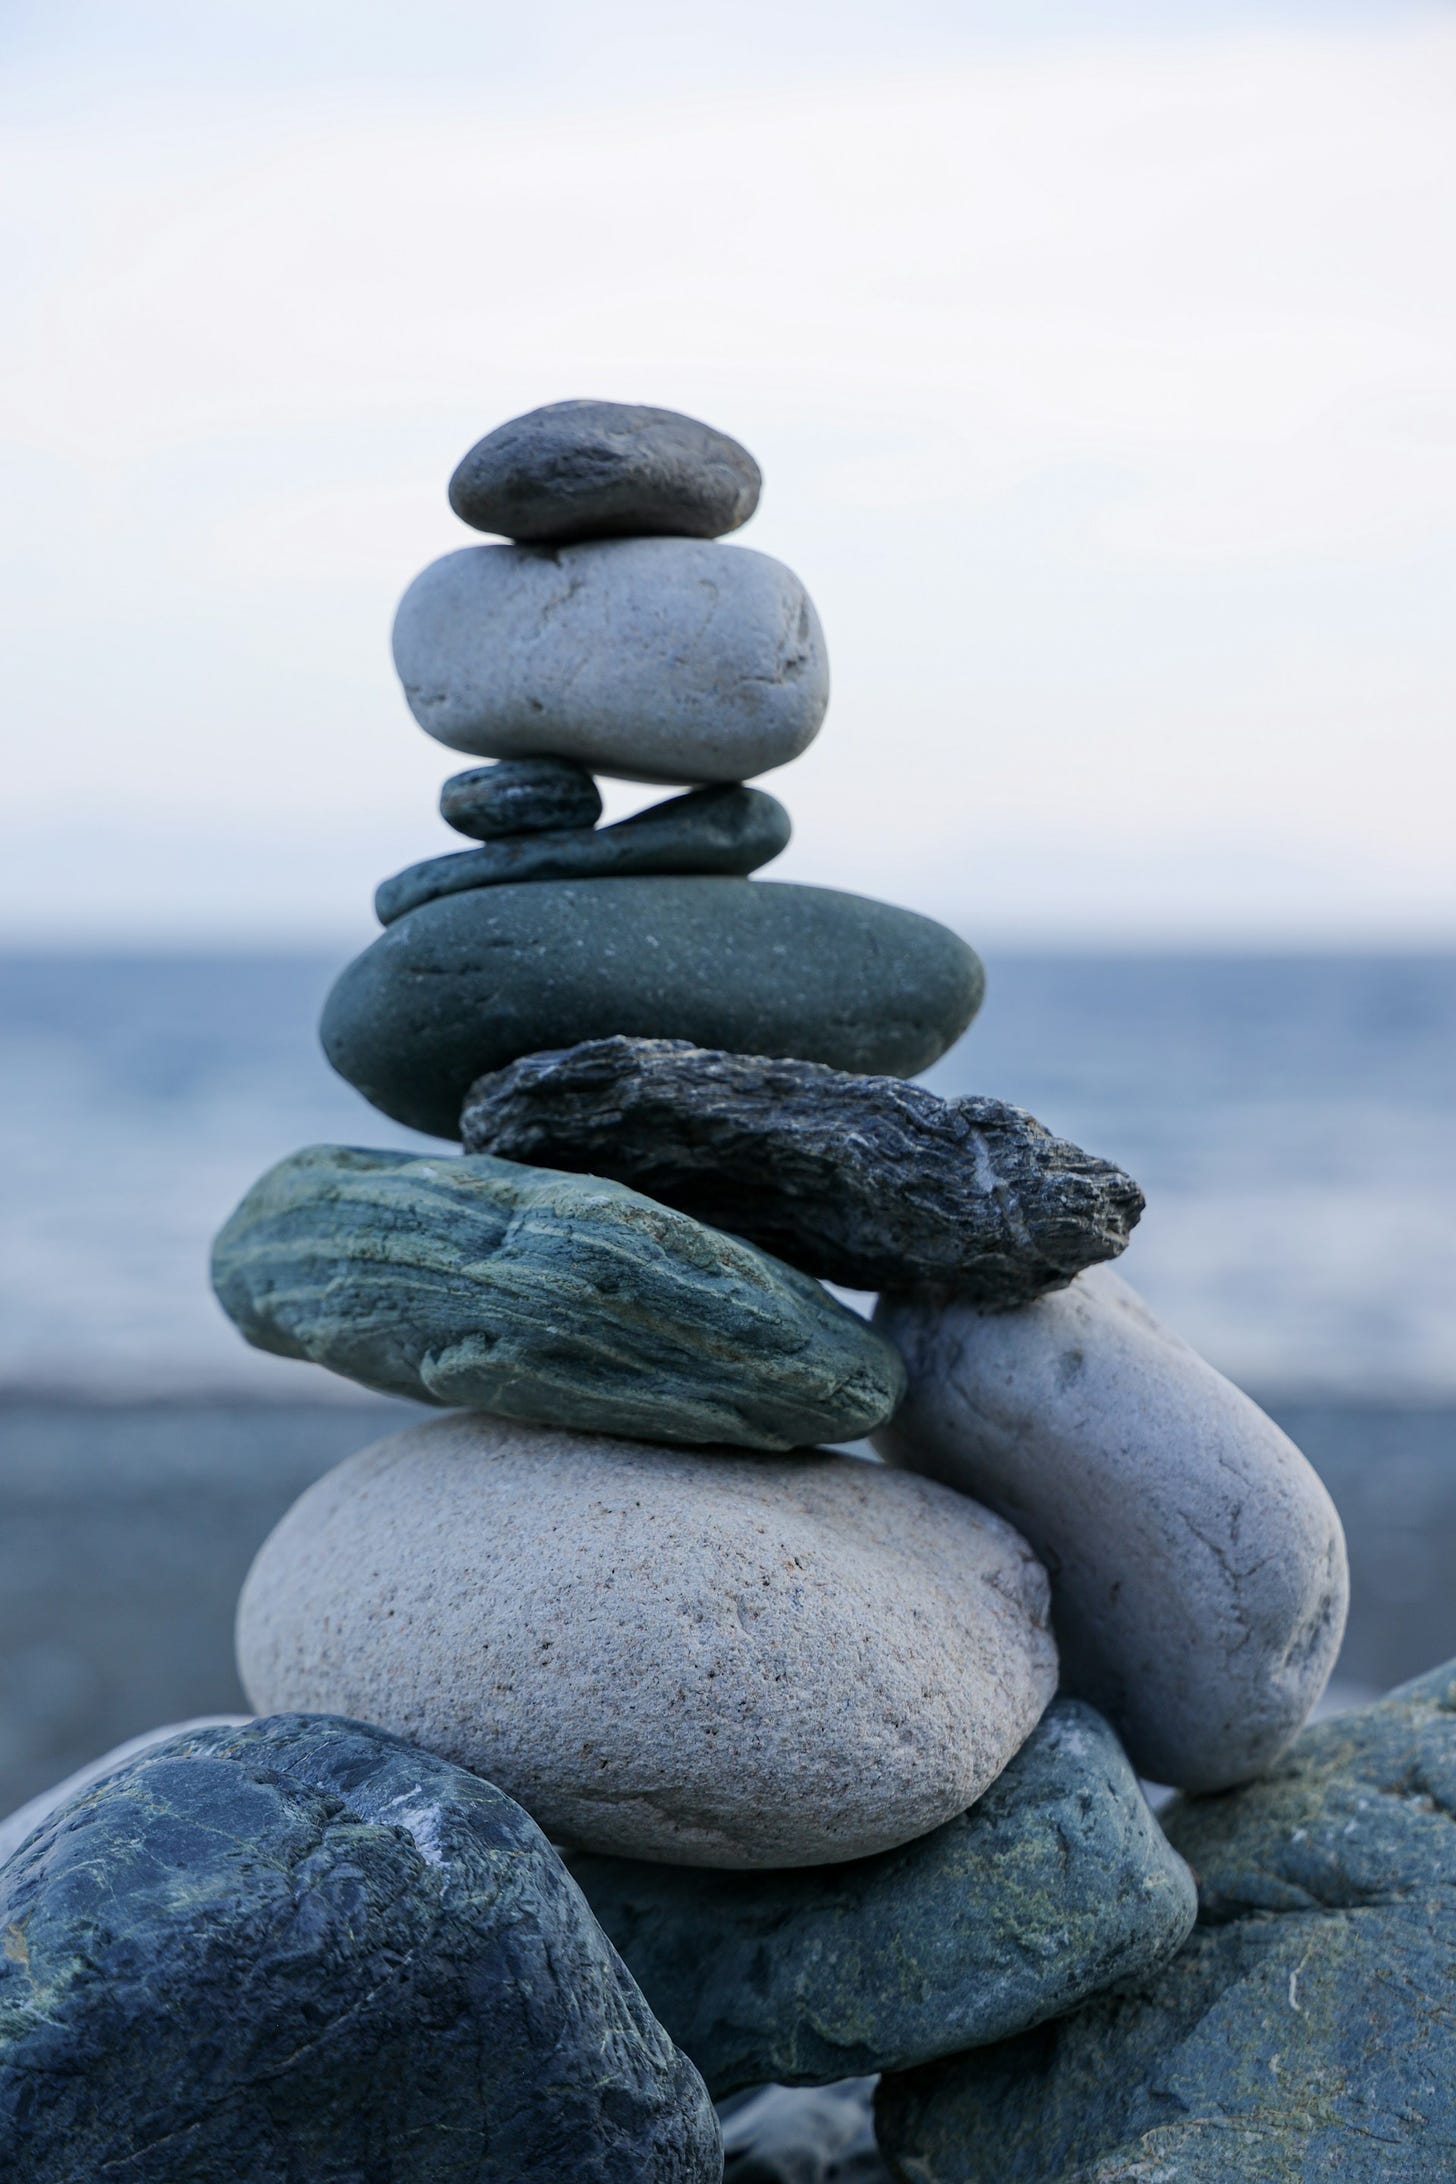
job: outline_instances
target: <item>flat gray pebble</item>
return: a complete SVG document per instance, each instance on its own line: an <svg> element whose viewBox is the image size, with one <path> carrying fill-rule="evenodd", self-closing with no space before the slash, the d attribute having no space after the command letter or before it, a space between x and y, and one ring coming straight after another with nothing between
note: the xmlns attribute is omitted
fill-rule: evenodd
<svg viewBox="0 0 1456 2184"><path fill-rule="evenodd" d="M538 759L504 760L455 774L443 784L439 802L441 816L455 831L476 840L488 841L549 831L595 827L602 814L602 797L590 772L570 761L547 756Z"/></svg>

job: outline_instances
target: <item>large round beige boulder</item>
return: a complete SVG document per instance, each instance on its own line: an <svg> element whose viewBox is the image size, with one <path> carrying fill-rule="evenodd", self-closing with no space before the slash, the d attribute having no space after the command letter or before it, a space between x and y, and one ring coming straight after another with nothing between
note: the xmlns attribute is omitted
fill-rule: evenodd
<svg viewBox="0 0 1456 2184"><path fill-rule="evenodd" d="M912 1840L972 1805L1022 1744L1052 1696L1058 1679L1045 1574L1022 1539L999 1518L939 1484L851 1458L810 1450L777 1457L683 1451L458 1413L391 1437L344 1463L303 1496L264 1544L242 1592L237 1639L243 1683L259 1712L318 1710L375 1723L489 1778L562 1842L666 1862L769 1868L853 1859Z"/></svg>

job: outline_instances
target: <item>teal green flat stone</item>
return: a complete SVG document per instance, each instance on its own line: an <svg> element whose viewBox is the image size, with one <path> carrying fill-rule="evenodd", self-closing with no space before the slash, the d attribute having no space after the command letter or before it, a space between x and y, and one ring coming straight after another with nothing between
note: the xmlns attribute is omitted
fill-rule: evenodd
<svg viewBox="0 0 1456 2184"><path fill-rule="evenodd" d="M976 954L946 927L904 909L832 890L741 878L691 876L539 880L481 888L427 902L399 917L340 975L324 1008L320 1035L330 1063L374 1105L401 1123L440 1137L458 1138L465 1094L476 1078L525 1054L618 1034L677 1039L732 1052L798 1058L857 1073L910 1076L930 1066L964 1030L980 1003L985 978Z"/></svg>
<svg viewBox="0 0 1456 2184"><path fill-rule="evenodd" d="M238 1206L213 1247L213 1283L223 1308L254 1347L313 1362L383 1392L520 1420L656 1441L780 1450L861 1436L890 1417L904 1389L903 1366L892 1347L812 1280L761 1251L609 1181L517 1165L486 1156L426 1157L321 1145L295 1154L267 1173Z"/></svg>

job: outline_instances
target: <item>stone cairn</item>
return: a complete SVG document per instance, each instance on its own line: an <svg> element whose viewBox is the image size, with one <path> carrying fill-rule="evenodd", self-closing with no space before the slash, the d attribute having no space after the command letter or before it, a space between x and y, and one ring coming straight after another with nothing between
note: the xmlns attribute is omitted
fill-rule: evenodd
<svg viewBox="0 0 1456 2184"><path fill-rule="evenodd" d="M0 2122L6 2174L409 2184L701 2183L732 2177L932 2180L1366 2174L1358 2131L1386 2145L1349 2070L1381 1948L1411 1956L1425 1911L1372 1875L1378 1823L1349 1827L1417 1755L1432 1842L1446 1824L1432 1741L1456 1699L1451 1675L1300 1738L1342 1637L1347 1571L1337 1515L1310 1467L1267 1417L1162 1326L1110 1269L1143 1206L1134 1182L993 1097L942 1099L908 1081L950 1048L981 1001L977 958L939 924L851 894L751 878L789 839L783 805L745 781L791 762L817 734L829 696L824 637L803 585L774 559L718 542L755 512L757 466L724 434L664 410L568 401L495 430L460 463L449 496L464 522L508 540L446 554L409 587L395 623L395 660L417 722L479 763L445 783L442 814L473 846L407 868L377 891L382 934L338 979L321 1024L332 1064L385 1115L454 1145L436 1154L317 1145L285 1159L250 1191L216 1241L216 1293L249 1342L448 1412L381 1441L312 1487L262 1546L239 1605L238 1656L256 1719L167 1732L19 1817L6 1864ZM683 790L605 828L596 774ZM1413 2006L1389 2037L1408 2059L1442 2038ZM1160 1829L1137 1776L1186 1792ZM823 1285L880 1293L872 1324ZM1274 2049L1284 2108L1246 2057Z"/></svg>

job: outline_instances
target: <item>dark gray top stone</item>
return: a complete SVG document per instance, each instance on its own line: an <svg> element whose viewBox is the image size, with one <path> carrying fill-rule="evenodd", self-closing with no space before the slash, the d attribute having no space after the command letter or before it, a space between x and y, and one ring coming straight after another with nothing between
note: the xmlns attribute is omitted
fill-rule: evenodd
<svg viewBox="0 0 1456 2184"><path fill-rule="evenodd" d="M315 1362L380 1391L526 1421L674 1443L724 1443L774 1450L857 1437L891 1415L904 1387L903 1366L892 1347L807 1277L760 1252L609 1181L550 1173L484 1157L430 1157L320 1145L285 1159L254 1185L216 1239L211 1270L222 1307L254 1347Z"/></svg>
<svg viewBox="0 0 1456 2184"><path fill-rule="evenodd" d="M661 2019L719 2096L759 2082L814 2083L908 2065L994 2041L1066 2010L1112 1981L1146 1971L1176 1951L1195 1918L1193 1879L1163 1838L1111 1729L1080 1701L1054 1703L1015 1758L967 1813L905 1847L845 1865L782 1872L710 1873L596 1856L574 1859L576 1878Z"/></svg>
<svg viewBox="0 0 1456 2184"><path fill-rule="evenodd" d="M1126 1982L1075 2015L1001 2046L883 2081L879 2097L880 2139L895 2171L927 2184L1301 2184L1317 2177L1364 2184L1456 2175L1456 1662L1368 1707L1309 1728L1264 1779L1233 1792L1179 1801L1164 1816L1170 1838L1199 1876L1199 1924L1181 1955L1154 1976Z"/></svg>
<svg viewBox="0 0 1456 2184"><path fill-rule="evenodd" d="M619 1037L524 1057L473 1085L461 1119L466 1150L611 1176L764 1246L819 1278L869 1291L945 1284L981 1304L1012 1306L1067 1283L1087 1265L1120 1254L1145 1204L1140 1189L1122 1171L1051 1135L1026 1111L986 1097L942 1099L923 1087L887 1077L850 1075L810 1062L707 1051L679 1042Z"/></svg>
<svg viewBox="0 0 1456 2184"><path fill-rule="evenodd" d="M634 877L505 885L442 898L402 916L341 974L325 1005L320 1032L328 1059L366 1098L397 1121L441 1137L458 1137L461 1107L474 1080L525 1054L616 1034L682 1039L704 1047L820 1061L842 1070L910 1075L931 1065L956 1039L979 1007L984 975L975 953L945 927L911 912L847 893L770 881L709 877Z"/></svg>
<svg viewBox="0 0 1456 2184"><path fill-rule="evenodd" d="M744 448L729 436L679 412L641 405L582 399L548 404L502 425L478 442L461 461L449 482L450 505L472 527L523 542L557 543L632 535L675 534L712 540L747 523L757 505L762 482L758 466Z"/></svg>
<svg viewBox="0 0 1456 2184"><path fill-rule="evenodd" d="M610 827L532 834L421 862L381 883L375 895L376 914L385 926L424 903L448 894L517 881L650 874L722 874L746 876L780 855L790 839L791 825L786 809L768 793L740 785L699 789L650 807Z"/></svg>
<svg viewBox="0 0 1456 2184"><path fill-rule="evenodd" d="M603 811L601 795L592 774L572 761L550 757L530 759L508 759L462 771L444 782L439 801L440 814L455 831L479 841L595 826Z"/></svg>
<svg viewBox="0 0 1456 2184"><path fill-rule="evenodd" d="M279 1716L246 1727L199 1730L154 1747L57 1808L0 1870L0 2170L18 2184L78 2184L115 2176L144 2184L362 2184L561 2184L566 2177L602 2184L717 2184L719 2130L701 2081L654 2021L545 1837L519 1807L488 1783L379 1731L328 1717Z"/></svg>

